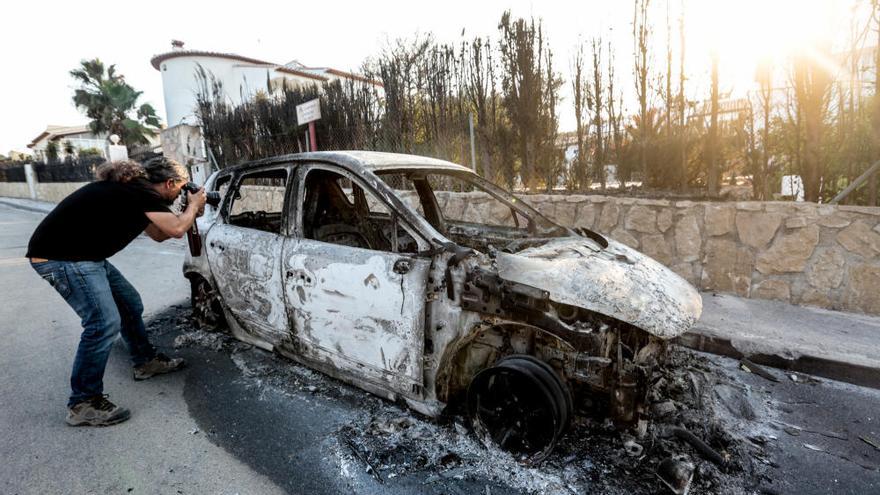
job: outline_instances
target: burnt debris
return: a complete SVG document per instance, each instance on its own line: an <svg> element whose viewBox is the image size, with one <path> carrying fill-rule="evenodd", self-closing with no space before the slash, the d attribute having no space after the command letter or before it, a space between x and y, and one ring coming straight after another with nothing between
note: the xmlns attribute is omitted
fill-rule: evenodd
<svg viewBox="0 0 880 495"><path fill-rule="evenodd" d="M178 346L197 346L232 354L245 379L254 381L255 386L278 389L295 398L311 401L315 396L361 407L355 419L340 428L336 437L338 462L354 465L377 483L391 484L398 477L420 477L426 484L443 486L488 478L522 492L571 494L585 492L651 494L660 493L689 479L691 493L741 493L760 483L769 460L763 446L750 439L768 438L760 423L768 423L774 413L752 397L749 388L702 357L678 348L669 349L665 364L656 366L646 392L644 416L630 427L617 424L606 416L611 398L602 394L587 394L573 401L569 429L555 440L555 448L538 463L522 465L524 448L519 454L499 449L497 440L486 443L461 416L442 416L433 420L411 412L394 403L378 399L297 364L236 341L223 334L195 330L179 317L164 322L180 334L174 339ZM679 428L690 432L723 460L707 458L700 449L676 432ZM668 458L675 461L672 477L660 473L668 472ZM688 475L688 463L693 464L692 479Z"/></svg>

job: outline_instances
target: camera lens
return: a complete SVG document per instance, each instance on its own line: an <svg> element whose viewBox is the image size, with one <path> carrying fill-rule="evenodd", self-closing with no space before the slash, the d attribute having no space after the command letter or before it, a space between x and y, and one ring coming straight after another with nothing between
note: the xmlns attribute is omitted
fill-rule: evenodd
<svg viewBox="0 0 880 495"><path fill-rule="evenodd" d="M207 191L206 194L206 203L212 206L212 207L216 207L220 203L221 199L220 193L216 191Z"/></svg>

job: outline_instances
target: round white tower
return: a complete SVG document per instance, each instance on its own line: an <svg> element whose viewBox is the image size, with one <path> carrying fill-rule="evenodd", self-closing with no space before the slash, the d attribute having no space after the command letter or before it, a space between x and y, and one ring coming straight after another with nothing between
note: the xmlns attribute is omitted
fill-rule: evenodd
<svg viewBox="0 0 880 495"><path fill-rule="evenodd" d="M268 62L232 54L203 51L185 50L181 41L173 40L171 51L153 57L150 64L162 74L167 126L172 127L182 124L197 125L196 112L198 93L211 90L212 80L220 83L223 96L230 104L237 105L259 91L268 92L267 82L276 65ZM199 76L200 72L204 74L205 78Z"/></svg>

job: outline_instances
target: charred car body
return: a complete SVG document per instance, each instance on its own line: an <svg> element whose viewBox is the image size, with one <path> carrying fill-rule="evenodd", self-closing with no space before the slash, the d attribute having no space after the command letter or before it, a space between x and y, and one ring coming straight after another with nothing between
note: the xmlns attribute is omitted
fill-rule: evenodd
<svg viewBox="0 0 880 495"><path fill-rule="evenodd" d="M467 404L476 431L483 440L512 451L525 463L541 459L550 451L571 417L573 400L586 393L608 398L611 416L620 423L634 423L639 418L652 368L664 359L667 341L688 330L701 315L701 297L685 280L643 254L594 232L561 227L514 196L461 166L425 157L369 152L318 152L275 157L220 171L210 178L205 187L222 193L222 202L198 220L203 252L186 258L183 274L192 281L194 315L202 325L227 324L236 338L278 353L382 397L403 402L420 413L436 417L449 406Z"/></svg>

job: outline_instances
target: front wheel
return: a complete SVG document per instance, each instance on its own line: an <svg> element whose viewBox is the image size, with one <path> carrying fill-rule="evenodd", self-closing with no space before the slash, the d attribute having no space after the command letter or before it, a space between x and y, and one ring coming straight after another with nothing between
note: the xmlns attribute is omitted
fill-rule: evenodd
<svg viewBox="0 0 880 495"><path fill-rule="evenodd" d="M485 444L499 447L510 452L522 463L527 465L538 463L550 453L568 425L573 409L570 393L567 386L550 366L534 357L527 355L512 355L499 360L494 366L484 369L473 378L468 390L468 406L475 432Z"/></svg>
<svg viewBox="0 0 880 495"><path fill-rule="evenodd" d="M221 302L219 296L216 291L207 281L200 277L196 276L190 279L191 283L191 293L192 313L193 319L197 327L203 330L210 331L218 331L226 328L226 322Z"/></svg>

